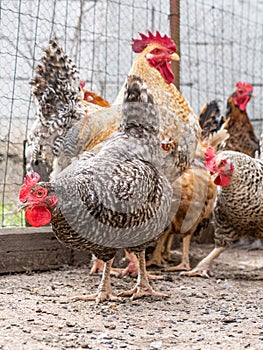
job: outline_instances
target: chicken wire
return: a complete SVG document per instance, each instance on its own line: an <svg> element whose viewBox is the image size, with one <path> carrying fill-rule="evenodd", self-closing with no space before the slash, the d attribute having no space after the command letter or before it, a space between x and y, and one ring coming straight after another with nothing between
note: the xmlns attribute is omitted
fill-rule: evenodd
<svg viewBox="0 0 263 350"><path fill-rule="evenodd" d="M145 32L149 29L153 31L158 30L162 33L170 33L170 20L179 13L170 13L170 5L173 10L180 2L180 43L176 43L180 49L181 63L180 88L197 113L205 102L215 98L222 100L222 113L225 107L227 98L234 88L235 83L241 79L254 85L254 97L249 104L248 111L258 136L263 131L263 121L261 115L263 95L262 85L263 67L263 1L252 1L224 0L219 1L205 0L161 0L157 1L121 0L48 0L44 1L38 0L0 0L0 56L1 60L0 71L0 186L1 193L0 210L0 227L24 225L23 217L15 213L18 194L24 173L23 150L28 130L33 123L35 108L30 95L30 88L28 82L32 76L34 68L42 54L41 48L47 45L50 38L56 37L70 57L75 61L79 69L81 79L86 82L86 87L100 94L112 102L116 96L135 57L131 51L131 37L137 37L137 32Z"/></svg>

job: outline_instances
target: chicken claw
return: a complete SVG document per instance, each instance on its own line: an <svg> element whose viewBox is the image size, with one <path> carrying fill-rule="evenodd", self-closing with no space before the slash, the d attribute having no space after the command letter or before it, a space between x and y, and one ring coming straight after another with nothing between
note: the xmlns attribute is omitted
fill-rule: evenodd
<svg viewBox="0 0 263 350"><path fill-rule="evenodd" d="M122 299L120 298L114 294L108 291L106 292L99 292L85 296L78 296L71 298L71 300L76 301L90 301L95 300L97 305L99 303L107 300L112 301L118 301Z"/></svg>
<svg viewBox="0 0 263 350"><path fill-rule="evenodd" d="M199 268L198 266L193 269L189 271L184 271L180 272L179 276L185 276L192 277L197 276L206 278L210 278L212 275L212 274L208 269L200 267Z"/></svg>
<svg viewBox="0 0 263 350"><path fill-rule="evenodd" d="M119 293L118 296L131 296L131 300L137 299L146 296L163 297L167 297L169 296L163 293L154 291L150 285L148 280L147 271L146 273L145 255L145 251L143 251L139 253L139 271L136 285L133 289Z"/></svg>
<svg viewBox="0 0 263 350"><path fill-rule="evenodd" d="M186 271L189 271L190 270L190 266L189 263L181 262L181 263L175 266L171 266L164 269L165 272L182 271L182 270Z"/></svg>
<svg viewBox="0 0 263 350"><path fill-rule="evenodd" d="M104 269L102 278L97 291L96 293L85 296L81 296L73 297L72 300L77 301L81 300L84 301L88 301L95 300L97 304L106 300L114 301L119 300L121 299L113 293L110 281L110 273L112 264L114 259L111 259L104 264Z"/></svg>

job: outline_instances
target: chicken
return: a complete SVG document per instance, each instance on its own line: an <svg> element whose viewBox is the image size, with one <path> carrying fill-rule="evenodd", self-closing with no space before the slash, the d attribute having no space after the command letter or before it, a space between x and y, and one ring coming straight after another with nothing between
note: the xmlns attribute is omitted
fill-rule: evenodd
<svg viewBox="0 0 263 350"><path fill-rule="evenodd" d="M217 257L233 242L237 240L241 237L248 236L254 239L263 238L263 160L253 158L241 152L229 151L224 151L216 155L211 147L206 150L206 168L211 172L214 182L217 186L217 195L214 212L215 228L215 248L192 270L181 274L188 276L196 276L209 277L209 270L213 260Z"/></svg>
<svg viewBox="0 0 263 350"><path fill-rule="evenodd" d="M45 55L36 69L35 75L31 81L33 92L38 108L36 116L37 120L30 133L27 156L28 162L28 170L32 170L32 165L40 158L53 168L53 177L70 163L73 158L85 150L96 152L100 149L107 138L118 129L121 118L119 107L123 100L124 89L122 88L113 105L111 113L103 113L106 109L84 100L80 88L80 83L75 65L71 61L56 41L51 40L49 48L45 49ZM198 119L191 108L189 104L172 83L174 78L170 61L179 59L174 42L167 35L161 36L158 31L154 36L150 31L148 36L141 34L141 39L133 39L133 51L138 53L128 75L137 75L145 81L160 109L160 136L163 155L166 159L165 165L166 173L172 179L180 176L183 171L189 167L192 162L200 133Z"/></svg>
<svg viewBox="0 0 263 350"><path fill-rule="evenodd" d="M224 117L221 117L222 122L225 122L225 127L229 133L229 137L226 141L223 149L237 151L244 153L254 158L258 151L259 143L247 114L246 107L252 96L253 90L253 86L243 82L238 82L236 85L236 89L229 97L227 101L227 108ZM207 110L210 110L210 115L214 115L213 122L218 119L220 122L220 110L217 101L213 100L207 106ZM211 118L207 118L206 113L200 114L200 125L205 132L214 127L210 122ZM239 241L235 243L235 246L243 247L252 247L256 242L247 237L243 237ZM258 240L256 245L260 246L260 240Z"/></svg>
<svg viewBox="0 0 263 350"><path fill-rule="evenodd" d="M32 88L32 92L37 108L35 122L29 133L26 152L27 166L27 171L37 171L43 168L41 179L48 181L50 177L53 178L62 170L71 163L73 159L87 149L92 144L97 143L114 131L116 131L120 124L120 120L119 113L103 113L105 109L104 105L110 105L107 101L103 99L99 100L96 94L84 89L84 84L79 79L79 75L75 65L69 57L64 52L59 44L55 41L51 40L48 48L44 49L44 54L40 62L35 69L35 73L30 82ZM97 97L87 103L87 93Z"/></svg>
<svg viewBox="0 0 263 350"><path fill-rule="evenodd" d="M126 248L139 254L139 268L138 283L133 290L121 293L121 295L131 295L136 298L146 295L164 296L164 294L156 292L151 288L146 275L145 262L145 247L157 238L167 224L172 200L172 187L163 172L160 141L158 136L159 130L159 112L150 93L141 79L135 76L130 76L127 82L123 101L121 125L117 133L109 139L95 155L85 151L80 157L58 174L52 182L39 182L39 176L36 172L27 176L21 188L20 193L21 208L26 210L26 219L29 224L37 227L51 222L54 233L61 242L74 249L90 249L100 259L106 262L101 283L96 294L77 298L83 300L95 300L99 302L109 299L117 299L112 291L110 283L110 268L117 248Z"/></svg>
<svg viewBox="0 0 263 350"><path fill-rule="evenodd" d="M210 174L204 166L203 162L204 152L209 145L218 149L222 147L225 141L228 137L228 134L224 128L224 118L220 113L219 107L217 101L212 101L204 106L200 113L199 122L202 129L202 136L197 148L196 158L191 167L184 172L179 179L174 182L173 187L177 189L177 193L181 195L180 204L170 226L165 231L158 241L150 259L147 262L147 266L155 265L161 267L167 265L167 261L171 260L171 248L174 236L175 235L183 238L182 255L181 261L178 265L165 268L165 271L190 270L189 251L191 238L195 232L210 221L216 193L216 187L211 178Z"/></svg>
<svg viewBox="0 0 263 350"><path fill-rule="evenodd" d="M235 92L230 95L227 101L227 108L225 116L226 120L226 128L230 136L226 142L225 150L231 150L241 152L253 157L255 156L255 152L259 149L259 142L254 132L253 127L250 121L246 110L247 104L250 100L252 96L253 90L253 86L249 84L242 82L236 83L236 88Z"/></svg>
<svg viewBox="0 0 263 350"><path fill-rule="evenodd" d="M76 67L64 52L57 42L52 40L41 61L31 82L33 89L33 94L38 105L37 120L30 134L27 155L28 163L27 170L35 170L35 165L41 158L52 170L52 179L77 156L86 150L96 153L103 145L106 139L117 130L120 120L119 106L122 102L124 89L122 88L111 108L111 113L105 109L83 100L83 95L80 90L80 84ZM139 53L130 70L130 75L139 75L147 84L160 110L160 138L166 176L172 181L180 176L183 171L189 167L192 162L199 137L201 132L197 118L189 104L172 83L174 78L170 61L179 59L174 42L167 35L161 36L157 31L155 36L149 31L148 36L141 34L141 39L134 39L132 47L134 52Z"/></svg>
<svg viewBox="0 0 263 350"><path fill-rule="evenodd" d="M190 168L183 173L180 178L174 181L173 185L174 192L178 193L178 203L180 203L175 216L172 221L171 224L158 241L151 258L147 262L147 266L155 265L160 267L167 264L167 260L170 260L170 252L174 234L175 235L183 238L183 249L181 261L178 265L165 268L165 271L190 270L189 251L191 239L199 224L204 220L209 218L212 212L216 195L216 186L213 182L210 174L205 167L203 163L203 159L204 153L208 145L215 147L221 144L227 139L228 135L224 129L222 124L220 129L214 135L210 135L207 140L204 140L198 145L199 155L195 160Z"/></svg>

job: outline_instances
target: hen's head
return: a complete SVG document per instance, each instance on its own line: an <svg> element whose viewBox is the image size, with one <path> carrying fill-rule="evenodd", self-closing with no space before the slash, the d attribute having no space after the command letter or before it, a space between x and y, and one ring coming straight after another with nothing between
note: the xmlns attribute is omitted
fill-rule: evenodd
<svg viewBox="0 0 263 350"><path fill-rule="evenodd" d="M24 180L24 184L22 185L20 190L19 197L20 202L18 206L20 210L24 209L25 213L26 221L31 225L35 227L39 227L48 224L51 220L52 217L50 209L57 204L57 199L56 195L48 195L49 190L45 187L45 183L39 183L40 176L36 173L31 174L27 174Z"/></svg>
<svg viewBox="0 0 263 350"><path fill-rule="evenodd" d="M221 186L228 186L230 183L231 179L231 175L234 171L234 167L231 161L228 159L224 157L224 154L220 155L220 154L216 155L212 147L208 147L206 150L205 155L205 163L206 169L211 172L209 173L212 175L212 179L215 184Z"/></svg>
<svg viewBox="0 0 263 350"><path fill-rule="evenodd" d="M162 36L157 30L156 35L148 31L148 36L144 34L140 33L141 39L133 39L132 50L137 53L142 53L145 57L147 61L150 66L156 68L160 72L164 79L168 84L172 83L174 79L174 75L172 71L171 60L179 61L179 57L176 53L176 46L173 40L166 35Z"/></svg>
<svg viewBox="0 0 263 350"><path fill-rule="evenodd" d="M244 111L246 108L247 104L250 100L252 96L253 90L253 86L247 83L242 82L238 82L237 84L236 82L236 90L232 95L234 103L241 111Z"/></svg>

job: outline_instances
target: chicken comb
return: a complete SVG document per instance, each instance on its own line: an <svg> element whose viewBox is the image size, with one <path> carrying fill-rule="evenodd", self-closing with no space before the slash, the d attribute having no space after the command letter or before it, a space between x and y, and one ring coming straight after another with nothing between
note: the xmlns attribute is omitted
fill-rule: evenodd
<svg viewBox="0 0 263 350"><path fill-rule="evenodd" d="M235 86L236 86L237 89L240 89L245 90L249 92L253 92L253 86L250 84L243 82L237 82Z"/></svg>
<svg viewBox="0 0 263 350"><path fill-rule="evenodd" d="M176 52L176 46L174 42L171 38L166 35L162 36L161 35L157 30L155 35L150 31L148 31L148 36L142 33L138 33L141 37L141 39L131 39L133 40L132 49L134 52L139 53L143 51L148 45L153 43L157 43L161 45L174 52Z"/></svg>
<svg viewBox="0 0 263 350"><path fill-rule="evenodd" d="M35 172L36 173L26 174L26 176L24 179L24 183L21 187L19 195L20 202L26 199L31 190L38 182L40 178L40 176L39 174Z"/></svg>
<svg viewBox="0 0 263 350"><path fill-rule="evenodd" d="M214 154L214 149L211 147L207 147L206 151L205 152L205 163L206 169L210 171L211 172L215 171L214 170L214 160L216 156L215 152Z"/></svg>

